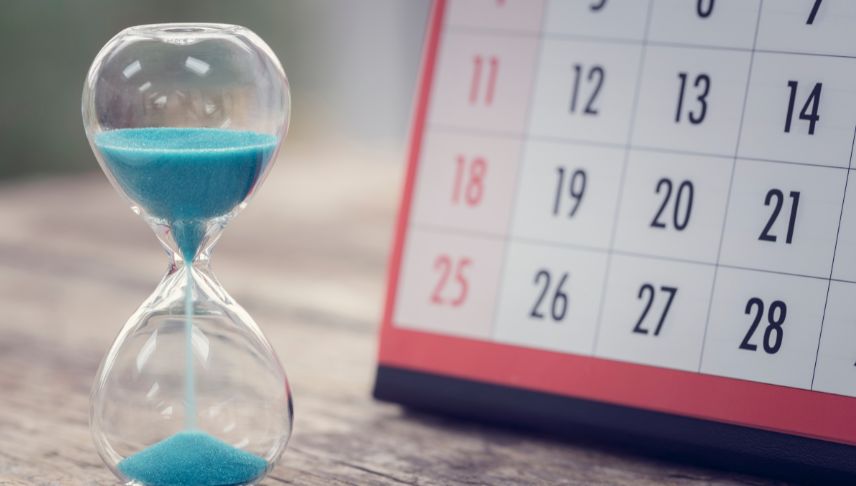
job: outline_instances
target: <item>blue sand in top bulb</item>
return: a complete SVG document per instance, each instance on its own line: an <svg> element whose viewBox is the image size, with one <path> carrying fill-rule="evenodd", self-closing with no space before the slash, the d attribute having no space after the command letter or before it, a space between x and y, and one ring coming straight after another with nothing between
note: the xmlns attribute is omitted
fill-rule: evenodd
<svg viewBox="0 0 856 486"><path fill-rule="evenodd" d="M117 182L130 197L150 215L167 221L183 258L188 262L194 258L205 235L207 222L213 218L226 215L245 199L258 180L276 147L276 136L249 131L207 128L163 128L118 129L97 134L94 140Z"/></svg>
<svg viewBox="0 0 856 486"><path fill-rule="evenodd" d="M127 477L148 486L227 486L244 484L261 476L267 468L267 462L261 457L236 448L204 432L198 431L182 431L168 438L122 460L118 465L119 470Z"/></svg>

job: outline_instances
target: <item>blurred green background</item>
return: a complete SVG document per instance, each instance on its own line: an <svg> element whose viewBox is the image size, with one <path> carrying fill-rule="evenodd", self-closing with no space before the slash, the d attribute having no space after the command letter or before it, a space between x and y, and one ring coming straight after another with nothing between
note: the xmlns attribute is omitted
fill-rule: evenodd
<svg viewBox="0 0 856 486"><path fill-rule="evenodd" d="M375 146L400 147L404 142L429 4L427 0L239 0L154 0L150 1L76 0L51 1L7 0L0 7L0 162L0 179L19 179L98 168L86 141L80 117L80 98L84 77L95 55L114 34L131 25L166 22L216 22L240 24L250 28L267 41L283 63L291 85L293 103L292 124L286 148L335 147L342 151L361 150Z"/></svg>

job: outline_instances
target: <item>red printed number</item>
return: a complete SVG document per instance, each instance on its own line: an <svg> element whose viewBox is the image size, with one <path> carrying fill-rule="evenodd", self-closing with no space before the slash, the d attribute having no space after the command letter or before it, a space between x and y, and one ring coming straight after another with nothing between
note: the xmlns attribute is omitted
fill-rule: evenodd
<svg viewBox="0 0 856 486"><path fill-rule="evenodd" d="M494 56L487 56L488 70L487 75L485 80L482 79L484 70L485 58L479 54L473 57L473 72L469 97L469 104L478 104L481 100L485 106L490 106L493 101L499 66L499 60Z"/></svg>
<svg viewBox="0 0 856 486"><path fill-rule="evenodd" d="M470 266L472 262L469 258L460 258L455 266L451 257L447 255L440 255L435 259L434 266L435 270L439 272L440 277L431 296L431 302L438 305L450 305L453 307L457 307L464 303L466 299L468 291L468 282L464 272L466 268Z"/></svg>
<svg viewBox="0 0 856 486"><path fill-rule="evenodd" d="M462 200L469 206L475 206L479 204L482 198L484 191L484 180L487 170L487 161L482 157L475 157L468 163L463 155L458 155L456 159L456 168L452 199L453 205L458 205Z"/></svg>

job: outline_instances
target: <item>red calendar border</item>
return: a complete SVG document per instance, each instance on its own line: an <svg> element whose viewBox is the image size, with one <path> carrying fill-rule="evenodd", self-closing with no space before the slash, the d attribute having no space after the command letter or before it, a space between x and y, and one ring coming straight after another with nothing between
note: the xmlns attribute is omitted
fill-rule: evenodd
<svg viewBox="0 0 856 486"><path fill-rule="evenodd" d="M413 191L422 142L446 0L435 0L432 4L411 131L405 182L388 270L386 303L382 320L379 360L382 365L597 401L797 435L856 446L856 399L832 394L609 360L594 357L573 355L403 329L393 326L393 316L404 245L406 241ZM557 369L570 371L560 376L552 372Z"/></svg>

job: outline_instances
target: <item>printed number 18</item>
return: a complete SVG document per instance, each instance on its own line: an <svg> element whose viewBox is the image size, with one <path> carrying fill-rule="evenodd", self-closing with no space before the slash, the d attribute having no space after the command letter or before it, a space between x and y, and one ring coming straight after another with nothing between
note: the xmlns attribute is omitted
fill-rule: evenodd
<svg viewBox="0 0 856 486"><path fill-rule="evenodd" d="M487 174L488 165L486 161L483 157L474 157L468 165L464 155L458 155L456 159L456 167L452 195L452 205L458 205L462 200L470 207L476 206L480 203L484 193L484 180Z"/></svg>

